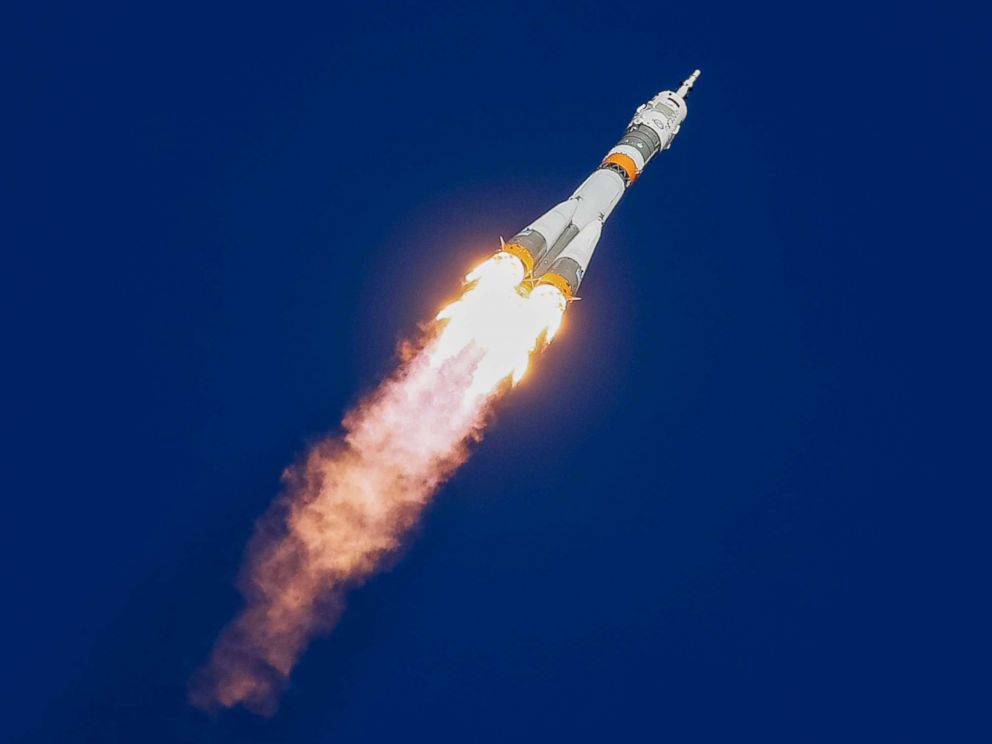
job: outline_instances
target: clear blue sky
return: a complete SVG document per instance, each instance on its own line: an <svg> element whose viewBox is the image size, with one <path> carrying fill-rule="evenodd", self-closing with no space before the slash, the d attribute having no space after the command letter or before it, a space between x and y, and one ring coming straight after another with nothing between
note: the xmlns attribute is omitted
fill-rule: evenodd
<svg viewBox="0 0 992 744"><path fill-rule="evenodd" d="M987 490L968 464L989 456L982 360L988 349L988 151L975 136L987 117L988 20L944 5L931 12L870 4L571 3L406 3L381 6L105 3L9 10L5 58L4 299L7 342L2 556L5 701L0 739L30 742L717 741L963 741L976 736L980 637L989 585L983 567ZM277 492L280 472L390 368L393 347L453 293L464 270L573 189L618 137L636 105L702 68L683 132L637 183L611 219L563 334L507 403L473 459L439 495L402 562L355 594L339 629L310 648L273 720L236 712L209 718L186 705L186 683L240 603L232 584L254 521Z"/></svg>

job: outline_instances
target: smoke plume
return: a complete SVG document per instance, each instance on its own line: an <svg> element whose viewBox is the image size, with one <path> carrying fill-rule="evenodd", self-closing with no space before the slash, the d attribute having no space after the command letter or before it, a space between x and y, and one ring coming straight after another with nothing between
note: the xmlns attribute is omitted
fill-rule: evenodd
<svg viewBox="0 0 992 744"><path fill-rule="evenodd" d="M204 709L241 705L262 713L271 712L296 662L313 636L331 630L343 611L347 592L370 577L395 554L436 490L468 456L472 442L480 439L494 400L525 372L531 352L554 336L565 308L564 298L550 286L522 293L523 267L516 258L500 253L468 275L469 286L460 299L443 310L418 351L401 363L399 369L344 418L342 435L322 440L284 474L284 491L259 522L246 554L239 582L246 606L219 636L209 660L193 681L190 701Z"/></svg>

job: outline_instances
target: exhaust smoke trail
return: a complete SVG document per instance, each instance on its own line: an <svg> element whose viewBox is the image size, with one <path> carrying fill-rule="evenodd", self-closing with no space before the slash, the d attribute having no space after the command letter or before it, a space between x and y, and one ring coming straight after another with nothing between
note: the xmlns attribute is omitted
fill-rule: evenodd
<svg viewBox="0 0 992 744"><path fill-rule="evenodd" d="M315 634L330 631L343 611L346 593L380 569L397 550L435 491L468 456L470 445L481 437L493 402L525 373L532 351L550 342L560 325L567 302L558 288L542 284L529 291L521 287L526 269L517 257L500 252L467 275L468 286L462 297L441 311L418 351L343 419L344 434L321 441L284 474L284 491L258 524L239 581L246 606L219 636L208 662L194 680L189 698L205 710L242 704L256 712L271 713L296 661Z"/></svg>
<svg viewBox="0 0 992 744"><path fill-rule="evenodd" d="M246 607L220 635L207 666L194 683L191 700L203 707L243 705L264 712L271 710L298 657L314 633L331 629L342 611L347 591L365 580L393 556L435 490L467 457L471 443L481 437L493 402L525 373L531 353L554 337L568 302L576 297L609 216L652 159L670 148L688 113L686 100L701 75L697 69L675 90L663 90L638 107L619 141L572 195L503 243L501 252L472 271L462 297L441 311L418 349L378 389L344 418L344 435L327 439L311 449L300 464L286 471L284 493L258 525L240 579Z"/></svg>

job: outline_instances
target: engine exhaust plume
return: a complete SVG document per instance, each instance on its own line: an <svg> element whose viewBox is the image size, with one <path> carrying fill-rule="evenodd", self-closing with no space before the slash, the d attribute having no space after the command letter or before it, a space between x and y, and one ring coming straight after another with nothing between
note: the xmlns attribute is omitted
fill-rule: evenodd
<svg viewBox="0 0 992 744"><path fill-rule="evenodd" d="M523 284L525 269L519 258L500 252L466 276L467 288L459 299L442 310L417 351L343 420L343 434L321 441L284 474L284 491L260 521L247 551L238 586L246 600L241 613L221 632L208 662L193 681L190 698L201 709L243 705L259 713L271 713L295 663L314 634L330 631L342 613L347 592L379 570L394 554L436 490L468 456L471 444L481 438L491 406L504 390L522 379L533 351L552 340L562 320L567 300L558 288L541 284L529 292Z"/></svg>

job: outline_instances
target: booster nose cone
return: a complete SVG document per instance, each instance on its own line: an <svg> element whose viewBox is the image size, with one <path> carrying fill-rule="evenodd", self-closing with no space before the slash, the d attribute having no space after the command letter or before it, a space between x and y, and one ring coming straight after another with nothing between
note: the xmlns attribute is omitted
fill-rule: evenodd
<svg viewBox="0 0 992 744"><path fill-rule="evenodd" d="M676 93L680 98L685 99L695 84L701 73L700 69L696 69L681 85Z"/></svg>

